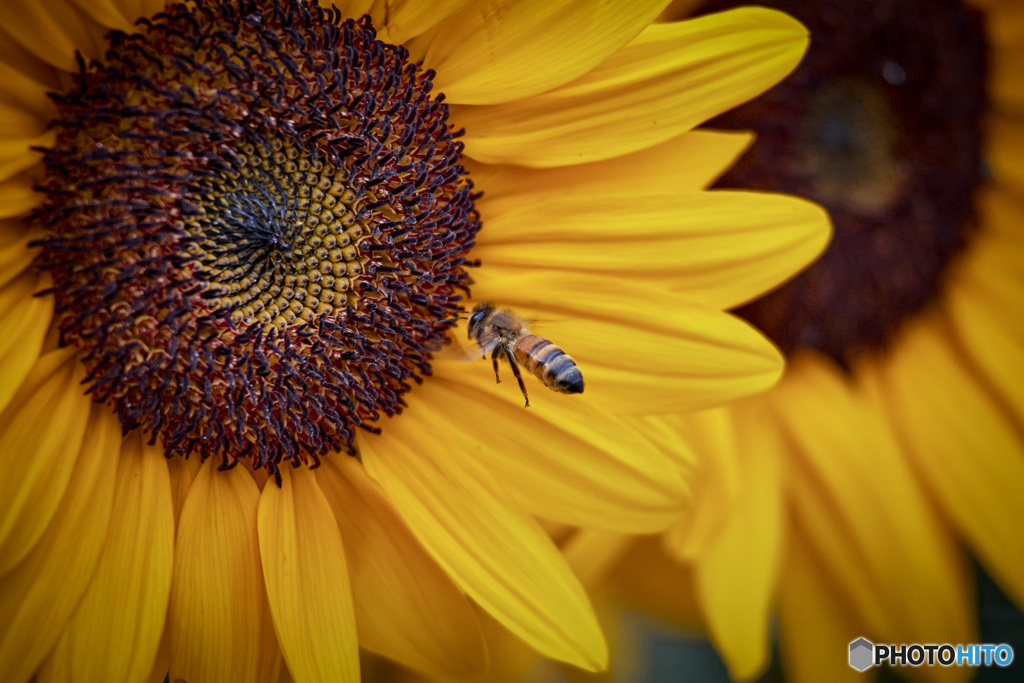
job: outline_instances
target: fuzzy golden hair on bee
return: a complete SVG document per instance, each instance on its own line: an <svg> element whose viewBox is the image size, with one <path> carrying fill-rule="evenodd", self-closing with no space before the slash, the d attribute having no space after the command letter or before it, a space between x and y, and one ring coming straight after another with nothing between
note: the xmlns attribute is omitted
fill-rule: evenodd
<svg viewBox="0 0 1024 683"><path fill-rule="evenodd" d="M550 389L559 393L572 394L582 393L584 389L582 374L574 359L551 341L530 332L527 321L509 309L501 308L485 302L476 306L468 317L467 332L469 339L476 341L484 357L490 354L495 373L496 381L500 384L499 359L508 362L523 394L526 408L530 406L529 396L519 367L524 367Z"/></svg>

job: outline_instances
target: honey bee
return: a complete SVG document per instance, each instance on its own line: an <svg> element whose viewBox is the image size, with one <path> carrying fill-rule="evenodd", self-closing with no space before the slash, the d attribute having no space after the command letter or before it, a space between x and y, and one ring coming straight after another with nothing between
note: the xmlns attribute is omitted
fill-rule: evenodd
<svg viewBox="0 0 1024 683"><path fill-rule="evenodd" d="M483 352L484 358L490 352L497 382L501 383L497 367L499 359L504 359L510 364L525 400L525 406L530 407L528 394L520 370L520 364L531 372L546 386L555 391L569 394L582 393L584 389L582 374L574 360L551 341L530 333L525 321L509 309L499 309L488 303L481 303L474 308L468 319L468 337L475 340Z"/></svg>

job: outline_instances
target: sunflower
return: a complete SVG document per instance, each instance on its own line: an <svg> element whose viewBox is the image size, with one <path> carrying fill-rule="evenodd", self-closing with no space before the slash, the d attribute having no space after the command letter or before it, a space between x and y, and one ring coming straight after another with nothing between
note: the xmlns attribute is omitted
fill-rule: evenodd
<svg viewBox="0 0 1024 683"><path fill-rule="evenodd" d="M794 67L806 47L806 30L783 13L756 9L665 25L651 25L666 2L350 2L326 9L302 0L236 0L168 5L150 0L52 1L0 5L0 308L5 332L0 340L0 456L6 469L0 505L0 680L159 680L213 681L356 680L361 647L434 675L459 676L485 665L478 610L545 656L595 670L607 662L603 638L581 584L533 516L633 533L661 528L678 516L687 481L642 428L620 415L715 406L766 388L781 373L781 356L753 327L723 311L789 277L824 248L829 226L823 211L808 202L767 194L699 191L749 143L749 135L690 132L695 125L767 89ZM566 398L530 383L531 409L510 384L495 385L490 365L445 357L460 317L483 300L510 306L570 350L586 377L586 395Z"/></svg>
<svg viewBox="0 0 1024 683"><path fill-rule="evenodd" d="M693 443L699 458L691 513L656 542L636 543L629 560L612 567L607 587L676 622L693 623L692 603L676 596L693 593L700 622L737 680L747 680L764 671L776 636L789 680L838 680L860 675L847 665L847 646L860 636L877 643L978 643L972 557L1018 607L1024 607L1024 441L1024 327L1016 313L1024 304L1024 188L1021 158L1024 112L1019 79L1024 35L1020 3L873 2L869 13L857 2L780 0L768 3L807 24L813 40L805 62L778 89L707 124L712 127L756 130L759 142L720 180L720 186L783 190L811 198L829 209L836 237L821 260L779 289L738 309L739 314L763 328L787 355L785 376L773 390L731 406L671 421ZM926 679L963 679L966 669L922 666L907 673ZM721 11L734 3L712 1L699 11Z"/></svg>

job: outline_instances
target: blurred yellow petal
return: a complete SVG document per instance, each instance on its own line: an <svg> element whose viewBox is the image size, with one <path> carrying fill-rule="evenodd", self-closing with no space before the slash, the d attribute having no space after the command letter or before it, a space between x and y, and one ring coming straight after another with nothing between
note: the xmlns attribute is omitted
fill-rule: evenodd
<svg viewBox="0 0 1024 683"><path fill-rule="evenodd" d="M877 401L855 389L838 368L825 359L809 354L795 359L784 379L771 395L771 406L794 451L788 484L797 524L852 603L850 607L874 633L890 642L969 642L972 632L966 620L971 611L965 568L959 549L920 488Z"/></svg>
<svg viewBox="0 0 1024 683"><path fill-rule="evenodd" d="M738 430L733 413L727 407L691 413L679 418L659 418L661 422L675 429L678 434L685 434L697 456L691 486L692 500L683 518L665 531L664 538L667 551L680 561L691 561L704 552L737 507L737 500L741 493L741 461L738 443ZM758 452L765 447L763 429L754 429L755 436L748 437L759 444ZM747 431L763 425L747 420Z"/></svg>
<svg viewBox="0 0 1024 683"><path fill-rule="evenodd" d="M25 559L5 575L0 583L0 679L12 683L27 682L53 647L84 592L94 571L106 538L112 503L120 442L120 425L107 407L95 406L90 417L87 446L77 460L68 486L50 525Z"/></svg>
<svg viewBox="0 0 1024 683"><path fill-rule="evenodd" d="M330 504L341 531L352 585L360 646L435 676L463 677L483 670L486 658L476 613L465 596L430 557L401 520L381 487L367 475L360 463L352 457L325 458L316 473L317 481Z"/></svg>
<svg viewBox="0 0 1024 683"><path fill-rule="evenodd" d="M258 521L260 553L274 625L288 669L296 682L331 681L358 683L360 679L356 626L344 548L340 532L326 497L317 485L314 473L306 469L294 470L286 466L281 471L282 482L280 487L269 482L260 498Z"/></svg>
<svg viewBox="0 0 1024 683"><path fill-rule="evenodd" d="M257 510L261 495L251 477L239 467L224 471L216 471L216 463L211 459L204 463L190 489L178 525L168 617L171 657L169 678L190 681L274 681L278 673L260 667L268 651L277 651L261 566L257 534Z"/></svg>
<svg viewBox="0 0 1024 683"><path fill-rule="evenodd" d="M73 349L62 349L44 355L39 359L4 413L0 415L0 465L7 475L0 479L0 576L22 561L42 535L59 509L83 446L83 438L90 415L91 400L82 394L79 388L84 372Z"/></svg>
<svg viewBox="0 0 1024 683"><path fill-rule="evenodd" d="M1024 531L1018 521L1024 518L1024 465L1022 436L952 348L942 326L931 316L909 328L900 347L893 353L883 373L876 366L864 369L878 398L884 402L904 440L904 445L916 472L991 575L1017 604L1024 604L1024 575L1019 570L1024 564Z"/></svg>
<svg viewBox="0 0 1024 683"><path fill-rule="evenodd" d="M409 528L438 563L469 596L540 653L592 671L606 667L607 651L599 626L584 591L549 538L532 518L520 512L488 474L469 460L455 463L443 456L450 446L419 433L412 440L403 431L417 432L405 414L400 420L389 420L383 436L360 439L361 452L368 472L383 485Z"/></svg>
<svg viewBox="0 0 1024 683"><path fill-rule="evenodd" d="M661 143L768 89L795 67L809 44L806 29L786 14L761 8L745 8L682 22L650 25L634 41L579 78L552 91L503 105L474 107L452 106L453 115L466 130L466 153L472 158L486 163L512 163L534 168L584 163L623 155Z"/></svg>
<svg viewBox="0 0 1024 683"><path fill-rule="evenodd" d="M173 559L174 529L167 462L158 448L144 445L139 434L126 438L118 465L112 517L106 542L95 574L83 598L39 676L39 682L79 680L112 683L131 683L143 681L152 668L164 628Z"/></svg>
<svg viewBox="0 0 1024 683"><path fill-rule="evenodd" d="M877 674L873 668L860 673L847 664L847 654L849 643L862 635L860 624L852 623L849 617L850 611L842 599L843 592L839 586L829 585L830 573L813 558L810 550L803 543L793 542L787 555L786 568L782 575L779 615L781 653L788 680L798 683L818 683L824 680L837 683L861 683L874 680Z"/></svg>
<svg viewBox="0 0 1024 683"><path fill-rule="evenodd" d="M766 419L763 410L743 410L736 424L737 451L742 454L740 494L722 527L695 561L696 586L711 637L727 665L730 675L737 680L749 680L761 674L767 666L771 655L770 622L777 581L781 568L784 530L783 469L784 447L777 435L752 427L750 421Z"/></svg>
<svg viewBox="0 0 1024 683"><path fill-rule="evenodd" d="M669 0L634 0L624 4L608 3L596 5L588 0L480 0L469 5L466 10L452 17L422 39L420 46L413 40L413 51L422 56L426 66L436 70L435 86L452 102L463 104L490 104L520 99L549 90L584 74L628 43L658 15Z"/></svg>
<svg viewBox="0 0 1024 683"><path fill-rule="evenodd" d="M990 166L996 184L1011 189L1018 198L1024 195L1024 157L1016 152L1024 147L1024 123L1012 116L992 114L988 124L989 136L1001 142L997 145L990 145L986 151L986 161Z"/></svg>
<svg viewBox="0 0 1024 683"><path fill-rule="evenodd" d="M1024 239L1020 231L1024 215L1024 202L1004 192L991 191L982 195L986 232L979 235L952 278L949 287L949 315L953 333L989 384L1007 405L1018 425L1024 424L1024 325L1024 318L1006 312L1024 310Z"/></svg>

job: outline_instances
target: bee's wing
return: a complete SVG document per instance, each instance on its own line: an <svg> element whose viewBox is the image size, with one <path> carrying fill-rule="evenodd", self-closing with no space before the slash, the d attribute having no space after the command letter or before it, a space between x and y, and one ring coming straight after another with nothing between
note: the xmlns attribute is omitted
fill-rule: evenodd
<svg viewBox="0 0 1024 683"><path fill-rule="evenodd" d="M464 361L479 360L482 356L482 352L478 345L469 341L463 342L458 335L452 335L446 338L446 343L433 354L437 359Z"/></svg>

